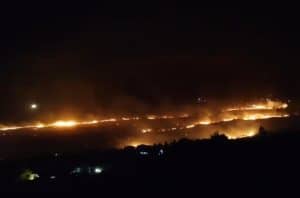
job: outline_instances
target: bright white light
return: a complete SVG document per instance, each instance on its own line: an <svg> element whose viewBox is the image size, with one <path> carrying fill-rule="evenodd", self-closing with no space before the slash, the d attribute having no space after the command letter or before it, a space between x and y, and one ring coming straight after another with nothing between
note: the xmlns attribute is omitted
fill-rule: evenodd
<svg viewBox="0 0 300 198"><path fill-rule="evenodd" d="M37 109L38 107L38 105L34 103L30 105L30 108L33 109Z"/></svg>
<svg viewBox="0 0 300 198"><path fill-rule="evenodd" d="M158 154L160 156L164 154L164 150L162 149L161 148Z"/></svg>
<svg viewBox="0 0 300 198"><path fill-rule="evenodd" d="M68 121L56 121L56 122L52 124L52 126L59 127L72 127L77 125L78 123L76 121L70 120Z"/></svg>
<svg viewBox="0 0 300 198"><path fill-rule="evenodd" d="M31 181L38 179L40 176L38 174L32 173L30 174L29 175L28 180Z"/></svg>
<svg viewBox="0 0 300 198"><path fill-rule="evenodd" d="M99 174L104 170L102 168L98 167L97 166L94 170L95 174Z"/></svg>

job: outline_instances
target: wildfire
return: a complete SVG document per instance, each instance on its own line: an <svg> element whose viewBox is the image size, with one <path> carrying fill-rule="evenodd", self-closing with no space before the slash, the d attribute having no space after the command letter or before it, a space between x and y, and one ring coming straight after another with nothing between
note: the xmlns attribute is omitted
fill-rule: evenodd
<svg viewBox="0 0 300 198"><path fill-rule="evenodd" d="M230 122L238 118L225 118L221 121L226 122Z"/></svg>
<svg viewBox="0 0 300 198"><path fill-rule="evenodd" d="M113 118L109 119L100 120L101 123L110 122L117 122L117 119Z"/></svg>
<svg viewBox="0 0 300 198"><path fill-rule="evenodd" d="M15 130L20 129L25 127L11 126L9 127L2 127L1 129L2 131Z"/></svg>
<svg viewBox="0 0 300 198"><path fill-rule="evenodd" d="M144 133L148 133L152 131L152 129L148 128L147 129L143 129L141 130L143 134Z"/></svg>
<svg viewBox="0 0 300 198"><path fill-rule="evenodd" d="M44 128L46 126L43 124L38 124L34 127L39 128Z"/></svg>
<svg viewBox="0 0 300 198"><path fill-rule="evenodd" d="M57 128L68 128L85 125L93 125L103 123L108 123L112 122L113 123L121 121L135 121L145 119L149 120L168 119L174 119L179 118L177 119L183 118L181 114L181 116L165 115L161 116L155 115L149 115L145 117L137 117L139 116L131 117L121 117L120 119L116 118L111 118L99 120L84 121L66 120L59 120L52 123L40 123L28 125L12 126L4 126L0 127L0 131L16 130L23 129L39 129L52 127ZM143 134L144 133L150 132L149 129L145 131L142 130ZM185 118L189 116L188 114L184 114L184 118Z"/></svg>
<svg viewBox="0 0 300 198"><path fill-rule="evenodd" d="M186 126L187 129L194 128L196 126L193 124L189 125Z"/></svg>
<svg viewBox="0 0 300 198"><path fill-rule="evenodd" d="M227 139L237 139L241 138L252 137L256 135L258 130L256 129L252 129L248 130L244 130L238 133L232 134L227 134L225 135L229 138Z"/></svg>
<svg viewBox="0 0 300 198"><path fill-rule="evenodd" d="M201 121L197 124L204 125L209 125L213 123L210 121Z"/></svg>
<svg viewBox="0 0 300 198"><path fill-rule="evenodd" d="M272 110L281 109L285 109L289 106L287 105L289 104L278 101L273 101L269 99L268 98L265 102L243 106L231 108L226 109L225 111L229 111L227 112L234 111L239 111L256 110Z"/></svg>
<svg viewBox="0 0 300 198"><path fill-rule="evenodd" d="M288 104L280 101L272 101L268 99L264 102L231 108L229 108L214 114L205 115L201 118L193 118L191 114L183 113L176 115L170 115L166 114L158 115L153 115L135 116L131 117L123 116L112 118L98 119L82 121L74 120L60 120L49 123L43 123L39 122L34 124L10 126L0 126L0 131L16 130L23 129L32 129L37 130L45 128L71 128L89 125L99 125L107 123L115 123L119 126L119 123L133 121L141 123L146 122L148 128L140 128L140 126L133 124L136 128L136 129L140 134L144 134L158 132L169 132L176 131L180 132L188 130L195 130L199 126L207 126L224 122L230 122L236 120L252 121L257 120L288 117L290 115L282 111L288 107ZM245 137L250 137L256 135L256 130L252 129L247 129L239 131L225 133L229 139L233 139ZM153 120L165 120L169 127L164 127L150 126L149 123L153 123ZM170 122L174 119L177 122ZM281 108L281 111L277 110ZM177 120L181 119L180 122Z"/></svg>
<svg viewBox="0 0 300 198"><path fill-rule="evenodd" d="M0 128L0 131L16 130L21 129L39 129L52 127L55 128L66 128L75 127L81 125L90 125L99 123L100 122L96 120L79 122L74 120L60 120L52 123L47 124L43 123L39 123L34 125L13 126L3 127Z"/></svg>
<svg viewBox="0 0 300 198"><path fill-rule="evenodd" d="M51 126L58 127L73 127L79 124L81 124L75 121L71 120L72 121L57 121L52 124L51 125Z"/></svg>
<svg viewBox="0 0 300 198"><path fill-rule="evenodd" d="M286 117L290 116L287 114L283 114L269 113L265 114L259 113L255 113L257 114L250 114L246 115L241 118L243 120L254 120L263 119L278 118Z"/></svg>
<svg viewBox="0 0 300 198"><path fill-rule="evenodd" d="M146 118L149 120L154 120L165 119L169 119L184 118L188 118L189 116L188 114L184 114L184 115L177 116L169 115L160 115L162 116L154 115L148 115Z"/></svg>
<svg viewBox="0 0 300 198"><path fill-rule="evenodd" d="M151 144L144 141L132 141L134 142L130 142L124 145L134 146L132 147L137 147L141 145L149 145Z"/></svg>
<svg viewBox="0 0 300 198"><path fill-rule="evenodd" d="M149 115L148 117L147 115L147 119L151 120L155 120L157 117L153 115Z"/></svg>

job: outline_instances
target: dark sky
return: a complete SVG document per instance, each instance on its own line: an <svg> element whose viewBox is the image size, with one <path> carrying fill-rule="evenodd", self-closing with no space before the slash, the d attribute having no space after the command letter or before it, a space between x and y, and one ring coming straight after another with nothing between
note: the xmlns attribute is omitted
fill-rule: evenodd
<svg viewBox="0 0 300 198"><path fill-rule="evenodd" d="M137 2L82 3L31 3L27 2L1 6L0 59L1 118L23 116L24 107L29 103L35 101L43 105L43 110L53 112L64 109L86 112L92 112L96 109L132 108L133 103L153 105L168 101L172 103L185 103L199 96L221 98L247 97L273 95L294 98L299 98L298 88L299 80L297 71L299 48L299 19L297 5L249 5L230 7L229 5L216 7L167 1L163 3Z"/></svg>

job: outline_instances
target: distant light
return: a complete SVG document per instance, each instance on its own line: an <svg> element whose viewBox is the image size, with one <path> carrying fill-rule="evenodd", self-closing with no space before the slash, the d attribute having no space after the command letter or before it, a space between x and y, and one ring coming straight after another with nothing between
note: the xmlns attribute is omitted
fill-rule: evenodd
<svg viewBox="0 0 300 198"><path fill-rule="evenodd" d="M30 109L32 109L33 110L38 108L38 105L34 103L30 105Z"/></svg>
<svg viewBox="0 0 300 198"><path fill-rule="evenodd" d="M146 151L140 151L140 155L147 155L150 154Z"/></svg>
<svg viewBox="0 0 300 198"><path fill-rule="evenodd" d="M56 179L56 176L50 176L50 179Z"/></svg>
<svg viewBox="0 0 300 198"><path fill-rule="evenodd" d="M200 98L197 98L198 103L206 103L208 101L204 98L202 97L198 97Z"/></svg>
<svg viewBox="0 0 300 198"><path fill-rule="evenodd" d="M151 120L155 120L156 118L156 116L154 115L151 115L147 116L147 119Z"/></svg>
<svg viewBox="0 0 300 198"><path fill-rule="evenodd" d="M287 105L286 103L282 105L282 108L285 109L288 107L288 103Z"/></svg>
<svg viewBox="0 0 300 198"><path fill-rule="evenodd" d="M25 170L19 175L19 179L23 181L33 181L39 178L40 178L40 176L32 170L31 169L27 169Z"/></svg>
<svg viewBox="0 0 300 198"><path fill-rule="evenodd" d="M162 149L160 149L158 155L160 156L164 154L164 150Z"/></svg>
<svg viewBox="0 0 300 198"><path fill-rule="evenodd" d="M97 174L98 174L102 173L103 169L99 167L97 167L94 169L94 173Z"/></svg>
<svg viewBox="0 0 300 198"><path fill-rule="evenodd" d="M181 118L188 118L189 116L189 114L184 114L179 117Z"/></svg>
<svg viewBox="0 0 300 198"><path fill-rule="evenodd" d="M76 167L75 169L71 171L71 174L79 174L83 171L82 170L80 167Z"/></svg>
<svg viewBox="0 0 300 198"><path fill-rule="evenodd" d="M29 175L28 180L31 181L38 179L40 176L37 174L33 173Z"/></svg>
<svg viewBox="0 0 300 198"><path fill-rule="evenodd" d="M141 132L144 133L148 133L152 131L153 130L149 128L147 129L142 129Z"/></svg>

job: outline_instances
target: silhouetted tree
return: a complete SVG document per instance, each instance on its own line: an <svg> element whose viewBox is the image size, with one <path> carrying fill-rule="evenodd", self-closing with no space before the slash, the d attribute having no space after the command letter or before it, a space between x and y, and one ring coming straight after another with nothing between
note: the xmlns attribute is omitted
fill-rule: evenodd
<svg viewBox="0 0 300 198"><path fill-rule="evenodd" d="M258 134L261 136L266 136L267 134L267 132L264 127L260 126L259 129Z"/></svg>
<svg viewBox="0 0 300 198"><path fill-rule="evenodd" d="M222 134L217 131L211 136L211 140L214 141L216 141L221 142L229 140L228 139L226 135Z"/></svg>

